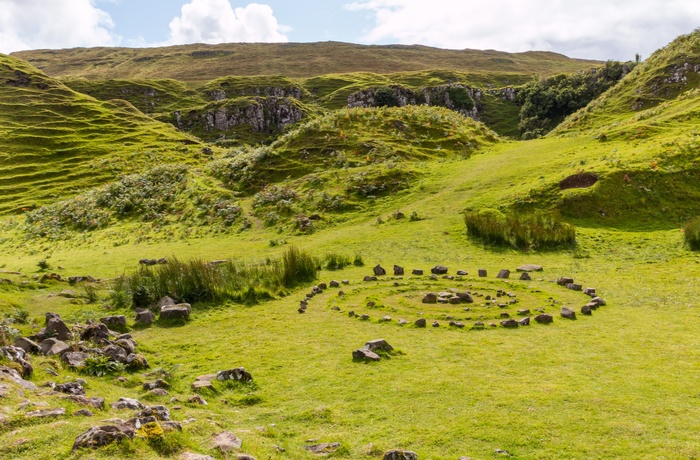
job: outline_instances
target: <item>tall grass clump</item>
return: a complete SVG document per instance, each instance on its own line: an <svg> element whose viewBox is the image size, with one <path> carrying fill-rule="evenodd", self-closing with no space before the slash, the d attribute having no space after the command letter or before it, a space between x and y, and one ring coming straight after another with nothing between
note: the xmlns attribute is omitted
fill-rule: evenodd
<svg viewBox="0 0 700 460"><path fill-rule="evenodd" d="M684 237L684 241L687 247L694 251L700 251L700 217L695 217L686 223L683 227Z"/></svg>
<svg viewBox="0 0 700 460"><path fill-rule="evenodd" d="M219 263L206 262L199 259L184 261L169 257L167 264L151 266L142 266L135 272L118 277L113 283L111 297L125 299L134 307L145 307L155 303L164 296L169 296L178 301L190 303L227 300L249 304L284 293L284 289L314 280L317 275L317 264L313 257L293 247L287 250L281 259L254 264L247 264L239 261L229 260Z"/></svg>
<svg viewBox="0 0 700 460"><path fill-rule="evenodd" d="M496 210L484 210L479 212L466 212L464 217L468 236L480 240L486 244L496 246L508 246L522 250L551 250L572 247L576 245L576 232L573 226L560 221L553 216L539 213L530 215L511 215L505 216Z"/></svg>

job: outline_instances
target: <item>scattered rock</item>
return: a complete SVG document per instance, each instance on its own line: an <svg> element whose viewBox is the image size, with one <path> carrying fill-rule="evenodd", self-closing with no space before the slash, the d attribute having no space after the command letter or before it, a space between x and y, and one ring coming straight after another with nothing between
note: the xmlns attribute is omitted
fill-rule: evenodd
<svg viewBox="0 0 700 460"><path fill-rule="evenodd" d="M174 421L162 421L164 422L160 422L160 425L164 432L165 431L177 431L182 432L182 424L178 422Z"/></svg>
<svg viewBox="0 0 700 460"><path fill-rule="evenodd" d="M431 273L437 275L443 275L447 273L448 272L448 268L442 265L437 265L431 269Z"/></svg>
<svg viewBox="0 0 700 460"><path fill-rule="evenodd" d="M363 314L360 316L360 320L364 321L368 321L370 318L371 317L367 314Z"/></svg>
<svg viewBox="0 0 700 460"><path fill-rule="evenodd" d="M205 380L195 380L191 385L192 390L195 391L212 390L214 389L213 385L211 381Z"/></svg>
<svg viewBox="0 0 700 460"><path fill-rule="evenodd" d="M382 322L391 322L392 320L391 316L386 315L379 320Z"/></svg>
<svg viewBox="0 0 700 460"><path fill-rule="evenodd" d="M421 269L413 269L412 271L412 275L423 275L424 273L425 272Z"/></svg>
<svg viewBox="0 0 700 460"><path fill-rule="evenodd" d="M461 302L466 303L473 303L473 299L472 295L468 292L458 292L457 291L456 296L460 298Z"/></svg>
<svg viewBox="0 0 700 460"><path fill-rule="evenodd" d="M478 276L481 277L487 277L487 270L485 269L478 269Z"/></svg>
<svg viewBox="0 0 700 460"><path fill-rule="evenodd" d="M533 280L528 272L523 272L522 274L521 272L520 280L529 281Z"/></svg>
<svg viewBox="0 0 700 460"><path fill-rule="evenodd" d="M59 384L55 386L54 390L58 392L74 395L85 395L85 390L81 384L77 382L66 382L68 383Z"/></svg>
<svg viewBox="0 0 700 460"><path fill-rule="evenodd" d="M585 288L584 290L583 288L583 293L592 297L595 297L596 295L596 289L594 288Z"/></svg>
<svg viewBox="0 0 700 460"><path fill-rule="evenodd" d="M125 315L117 315L115 316L109 316L101 318L100 321L108 327L117 330L126 328L127 323Z"/></svg>
<svg viewBox="0 0 700 460"><path fill-rule="evenodd" d="M403 319L399 319L397 324L401 326L410 323L407 320Z"/></svg>
<svg viewBox="0 0 700 460"><path fill-rule="evenodd" d="M82 366L85 360L90 356L88 353L80 352L66 352L61 355L61 361L67 364L71 367L78 367Z"/></svg>
<svg viewBox="0 0 700 460"><path fill-rule="evenodd" d="M564 306L561 310L560 315L565 318L575 320L576 318L576 312Z"/></svg>
<svg viewBox="0 0 700 460"><path fill-rule="evenodd" d="M308 446L304 446L304 449L310 452L317 454L321 454L332 453L336 451L342 444L338 442L334 442L332 443L325 443Z"/></svg>
<svg viewBox="0 0 700 460"><path fill-rule="evenodd" d="M519 326L519 322L514 319L507 319L500 322L500 323L503 327L510 328L515 328Z"/></svg>
<svg viewBox="0 0 700 460"><path fill-rule="evenodd" d="M140 419L149 417L153 417L157 420L162 421L170 421L170 412L168 408L162 405L155 405L146 407L134 417Z"/></svg>
<svg viewBox="0 0 700 460"><path fill-rule="evenodd" d="M383 268L379 264L373 268L373 271L375 276L379 276L386 275L386 270Z"/></svg>
<svg viewBox="0 0 700 460"><path fill-rule="evenodd" d="M394 265L393 269L395 277L396 276L403 276L405 271L403 267L396 265Z"/></svg>
<svg viewBox="0 0 700 460"><path fill-rule="evenodd" d="M435 321L432 323L432 327L438 327L440 326L439 322Z"/></svg>
<svg viewBox="0 0 700 460"><path fill-rule="evenodd" d="M425 318L420 318L414 322L414 325L417 327L422 328L426 327L426 325L427 323Z"/></svg>
<svg viewBox="0 0 700 460"><path fill-rule="evenodd" d="M72 338L72 334L67 326L63 321L59 315L55 313L46 313L46 324L45 333L50 337L55 338L62 341L71 340Z"/></svg>
<svg viewBox="0 0 700 460"><path fill-rule="evenodd" d="M168 391L162 388L157 388L150 390L149 393L155 396L166 396L170 393Z"/></svg>
<svg viewBox="0 0 700 460"><path fill-rule="evenodd" d="M331 280L329 284L331 288L336 288L340 287L340 283L338 281L334 280Z"/></svg>
<svg viewBox="0 0 700 460"><path fill-rule="evenodd" d="M558 285L563 286L565 286L574 282L574 280L573 278L565 277L561 277L556 281Z"/></svg>
<svg viewBox="0 0 700 460"><path fill-rule="evenodd" d="M119 398L119 400L115 402L111 403L111 407L115 409L124 409L139 410L144 408L145 406L136 399L126 398Z"/></svg>
<svg viewBox="0 0 700 460"><path fill-rule="evenodd" d="M69 350L70 348L66 343L62 341L55 338L50 338L42 341L39 345L42 353L48 356L52 356L59 355Z"/></svg>
<svg viewBox="0 0 700 460"><path fill-rule="evenodd" d="M105 399L101 397L92 397L88 398L82 395L69 395L64 398L74 402L81 405L86 406L93 407L97 409L104 409L105 405Z"/></svg>
<svg viewBox="0 0 700 460"><path fill-rule="evenodd" d="M71 415L75 416L79 416L90 417L94 416L94 415L90 410L86 409L81 409L76 411Z"/></svg>
<svg viewBox="0 0 700 460"><path fill-rule="evenodd" d="M125 362L128 369L133 371L137 370L148 369L149 365L146 359L142 354L138 353L132 353L127 356Z"/></svg>
<svg viewBox="0 0 700 460"><path fill-rule="evenodd" d="M606 304L605 300L601 298L596 296L591 299L591 303L594 303L599 306L605 306Z"/></svg>
<svg viewBox="0 0 700 460"><path fill-rule="evenodd" d="M213 437L213 442L214 448L218 448L223 452L228 452L235 449L236 450L240 449L242 445L242 441L233 433L229 431L225 431L218 434Z"/></svg>
<svg viewBox="0 0 700 460"><path fill-rule="evenodd" d="M46 409L31 411L26 413L25 416L27 418L45 418L61 416L65 415L65 408L57 408L53 409Z"/></svg>
<svg viewBox="0 0 700 460"><path fill-rule="evenodd" d="M585 306L581 307L581 314L586 315L592 315L592 310L590 306L588 305L583 305Z"/></svg>
<svg viewBox="0 0 700 460"><path fill-rule="evenodd" d="M160 308L159 319L172 320L188 320L191 313L191 305L186 303L181 304L173 305L167 305Z"/></svg>
<svg viewBox="0 0 700 460"><path fill-rule="evenodd" d="M450 326L458 328L463 328L466 326L461 322L451 321L449 324Z"/></svg>
<svg viewBox="0 0 700 460"><path fill-rule="evenodd" d="M564 286L568 289L576 291L581 291L582 289L582 285L573 283L568 283Z"/></svg>
<svg viewBox="0 0 700 460"><path fill-rule="evenodd" d="M228 370L220 371L216 373L216 379L220 381L231 380L242 382L249 382L253 380L252 375L248 372L242 367L239 367Z"/></svg>
<svg viewBox="0 0 700 460"><path fill-rule="evenodd" d="M358 349L352 352L353 361L354 360L380 361L380 356L366 348L361 348L363 349Z"/></svg>
<svg viewBox="0 0 700 460"><path fill-rule="evenodd" d="M28 353L39 353L41 350L38 344L32 340L24 337L20 337L15 340L13 344L14 346L22 349Z"/></svg>
<svg viewBox="0 0 700 460"><path fill-rule="evenodd" d="M426 303L430 304L437 303L438 297L435 293L426 293L422 300L422 303Z"/></svg>
<svg viewBox="0 0 700 460"><path fill-rule="evenodd" d="M519 320L518 323L521 326L526 326L530 325L530 317L526 317Z"/></svg>
<svg viewBox="0 0 700 460"><path fill-rule="evenodd" d="M16 369L6 366L0 366L0 380L8 380L18 385L23 389L32 391L36 391L37 387L35 384L24 379Z"/></svg>
<svg viewBox="0 0 700 460"><path fill-rule="evenodd" d="M121 426L104 425L106 426L93 427L76 437L72 451L82 448L95 448L116 442L120 442L126 439L132 440L135 433L133 429Z"/></svg>
<svg viewBox="0 0 700 460"><path fill-rule="evenodd" d="M188 398L187 402L191 404L206 405L208 405L207 401L201 396L199 395L193 395Z"/></svg>
<svg viewBox="0 0 700 460"><path fill-rule="evenodd" d="M393 347L384 339L377 339L369 341L365 344L365 348L375 352L378 351L382 351L389 352L393 350Z"/></svg>
<svg viewBox="0 0 700 460"><path fill-rule="evenodd" d="M121 363L125 363L128 355L126 351L121 347L117 345L111 344L106 346L103 350L104 354L110 358L110 360Z"/></svg>
<svg viewBox="0 0 700 460"><path fill-rule="evenodd" d="M363 281L377 281L377 277L375 276L368 276L370 275L363 277Z"/></svg>
<svg viewBox="0 0 700 460"><path fill-rule="evenodd" d="M110 332L108 328L105 324L101 323L93 322L89 322L87 326L80 335L81 340L86 341L93 341L101 345L105 344L109 342Z"/></svg>
<svg viewBox="0 0 700 460"><path fill-rule="evenodd" d="M215 460L214 457L207 455L185 452L180 457L181 460Z"/></svg>
<svg viewBox="0 0 700 460"><path fill-rule="evenodd" d="M552 316L548 314L543 313L536 316L535 317L535 321L541 324L546 324L551 323L553 322L553 318Z"/></svg>
<svg viewBox="0 0 700 460"><path fill-rule="evenodd" d="M543 271L543 267L540 265L530 264L526 264L521 266L516 269L517 272L526 272L539 271Z"/></svg>
<svg viewBox="0 0 700 460"><path fill-rule="evenodd" d="M508 279L510 274L510 271L506 269L501 269L497 275L496 278L499 279Z"/></svg>
<svg viewBox="0 0 700 460"><path fill-rule="evenodd" d="M164 389L169 388L170 384L166 381L161 379L158 379L153 382L147 382L143 384L143 389L147 391L159 388Z"/></svg>
<svg viewBox="0 0 700 460"><path fill-rule="evenodd" d="M383 460L418 460L418 455L414 452L410 451L396 450L390 450L383 455Z"/></svg>

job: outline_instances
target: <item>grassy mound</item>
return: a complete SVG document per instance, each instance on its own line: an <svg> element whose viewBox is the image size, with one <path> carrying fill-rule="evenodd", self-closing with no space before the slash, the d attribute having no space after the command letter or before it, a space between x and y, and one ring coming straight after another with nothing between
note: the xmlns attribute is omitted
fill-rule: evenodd
<svg viewBox="0 0 700 460"><path fill-rule="evenodd" d="M0 55L0 175L0 212L15 211L36 206L58 196L74 194L78 190L97 185L115 177L115 169L127 172L135 170L153 161L145 152L157 153L158 162L182 161L190 157L186 143L193 143L190 139L171 127L152 120L124 101L101 102L72 90L16 58ZM128 164L117 159L128 159Z"/></svg>

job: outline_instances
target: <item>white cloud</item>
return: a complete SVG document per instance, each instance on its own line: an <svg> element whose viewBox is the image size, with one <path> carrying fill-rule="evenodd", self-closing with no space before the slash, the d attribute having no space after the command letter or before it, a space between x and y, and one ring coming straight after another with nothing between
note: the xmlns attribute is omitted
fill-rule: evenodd
<svg viewBox="0 0 700 460"><path fill-rule="evenodd" d="M284 42L288 41L284 33L288 28L279 25L271 7L264 4L251 3L244 7L233 8L228 0L193 0L182 6L181 16L174 18L170 23L170 44L201 43L212 44L230 42Z"/></svg>
<svg viewBox="0 0 700 460"><path fill-rule="evenodd" d="M114 24L109 14L95 6L93 0L0 0L0 52L7 53L14 51L43 48L62 48L84 46L106 46L119 44L120 38L113 33Z"/></svg>
<svg viewBox="0 0 700 460"><path fill-rule="evenodd" d="M464 1L454 0L365 0L346 4L345 8L352 11L369 11L374 17L375 25L361 40L370 43L388 43L421 44L454 49L494 49L513 52L532 50L542 50L559 52L572 57L598 59L633 59L637 51L646 57L656 49L666 44L678 35L691 32L700 22L700 3L696 0L517 0Z"/></svg>

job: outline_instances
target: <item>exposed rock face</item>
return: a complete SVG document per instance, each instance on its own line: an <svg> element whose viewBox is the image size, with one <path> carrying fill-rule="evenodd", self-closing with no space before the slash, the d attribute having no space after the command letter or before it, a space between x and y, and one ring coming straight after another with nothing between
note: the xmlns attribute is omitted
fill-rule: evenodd
<svg viewBox="0 0 700 460"><path fill-rule="evenodd" d="M225 132L242 125L248 125L253 132L264 133L281 132L286 127L298 122L304 118L305 114L294 98L274 96L270 97L253 97L241 100L218 104L214 107L195 110L185 113L178 111L174 113L176 126L181 130L187 131L196 128L202 129L207 132Z"/></svg>
<svg viewBox="0 0 700 460"><path fill-rule="evenodd" d="M210 93L213 100L221 100L229 98L248 96L287 98L293 98L298 100L302 100L302 88L298 86L274 86L258 87L238 88L234 91L228 89L228 83L224 82L220 87Z"/></svg>
<svg viewBox="0 0 700 460"><path fill-rule="evenodd" d="M460 84L450 84L421 88L417 91L398 85L378 88L371 88L353 93L348 96L348 108L363 107L375 107L387 104L382 101L385 92L393 105L403 106L412 105L423 105L444 107L458 112L468 117L478 120L478 107L482 94L480 90Z"/></svg>
<svg viewBox="0 0 700 460"><path fill-rule="evenodd" d="M390 450L383 455L383 460L418 460L418 455L414 452L410 451L396 450Z"/></svg>

